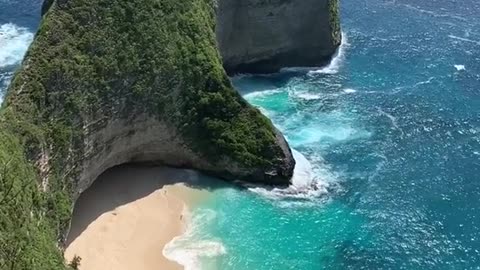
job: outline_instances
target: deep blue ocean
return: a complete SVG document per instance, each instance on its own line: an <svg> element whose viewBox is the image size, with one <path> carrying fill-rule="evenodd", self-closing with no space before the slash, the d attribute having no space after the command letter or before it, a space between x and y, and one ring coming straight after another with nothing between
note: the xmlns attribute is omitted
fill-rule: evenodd
<svg viewBox="0 0 480 270"><path fill-rule="evenodd" d="M262 76L241 75L231 79L248 101L262 110L284 133L294 150L302 173L291 188L283 190L254 187L242 189L212 179L212 197L191 210L193 221L186 234L169 244L164 253L186 265L188 269L252 270L289 269L480 269L480 1L476 0L345 0L340 3L344 41L338 55L328 67ZM0 0L0 85L5 87L32 38L39 21L40 0Z"/></svg>

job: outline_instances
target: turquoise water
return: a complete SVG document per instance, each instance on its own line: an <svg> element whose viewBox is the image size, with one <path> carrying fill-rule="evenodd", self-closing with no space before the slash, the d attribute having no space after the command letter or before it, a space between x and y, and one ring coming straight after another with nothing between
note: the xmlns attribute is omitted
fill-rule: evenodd
<svg viewBox="0 0 480 270"><path fill-rule="evenodd" d="M201 265L205 269L480 269L480 3L476 1L386 1L342 1L343 29L346 39L339 57L327 68L295 73L282 73L269 76L241 76L234 78L234 83L247 100L262 110L286 135L291 146L303 154L311 164L315 184L290 192L253 188L241 190L228 186L214 188L212 198L194 210L194 226L176 248L187 247L187 254L199 256L188 263Z"/></svg>
<svg viewBox="0 0 480 270"><path fill-rule="evenodd" d="M234 83L247 100L262 110L286 135L292 147L298 151L304 174L287 190L270 190L260 187L238 188L220 181L203 177L200 181L211 189L213 196L193 210L192 223L185 236L178 238L167 247L165 253L187 265L189 269L261 270L278 269L480 269L480 2L473 0L432 0L428 1L400 0L342 1L342 25L346 39L339 55L329 67L300 72L287 72L266 76L241 76L233 78ZM5 84L16 66L38 23L39 1L0 1L0 82Z"/></svg>

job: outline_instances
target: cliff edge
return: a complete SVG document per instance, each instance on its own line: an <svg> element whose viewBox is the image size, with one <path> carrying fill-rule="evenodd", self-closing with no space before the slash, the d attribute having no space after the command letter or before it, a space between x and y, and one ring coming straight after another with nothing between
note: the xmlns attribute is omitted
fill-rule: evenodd
<svg viewBox="0 0 480 270"><path fill-rule="evenodd" d="M251 106L234 90L222 64L216 41L215 26L222 3L210 0L54 0L47 0L43 8L44 16L36 36L9 88L0 112L0 269L65 269L63 259L55 243L62 243L68 230L74 201L103 172L113 166L129 162L150 162L195 169L227 179L241 179L252 182L285 185L289 183L295 164L289 147L283 136L259 110Z"/></svg>

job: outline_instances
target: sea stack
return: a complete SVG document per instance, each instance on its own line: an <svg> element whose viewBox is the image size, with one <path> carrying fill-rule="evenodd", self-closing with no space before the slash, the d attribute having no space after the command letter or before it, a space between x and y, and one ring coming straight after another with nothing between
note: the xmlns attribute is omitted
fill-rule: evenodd
<svg viewBox="0 0 480 270"><path fill-rule="evenodd" d="M219 48L223 58L223 64L228 73L265 73L278 72L281 68L294 67L317 67L327 64L335 53L341 41L341 33L339 19L339 7L338 0L271 0L267 1L261 0L219 0L217 10L217 24L216 31Z"/></svg>
<svg viewBox="0 0 480 270"><path fill-rule="evenodd" d="M291 151L284 137L260 111L247 103L234 89L223 67L216 39L216 20L220 23L217 33L236 32L236 20L229 22L222 12L236 14L234 3L254 3L246 10L239 4L240 23L246 13L265 9L264 1L162 0L47 0L42 10L43 18L37 34L9 88L0 112L0 142L1 190L10 190L0 201L5 226L0 227L0 262L12 269L63 269L63 259L54 243L62 242L68 229L74 201L104 170L123 163L146 162L194 169L229 180L241 179L250 182L278 185L289 185L295 164ZM223 52L224 66L233 71L273 71L282 66L319 64L333 55L340 31L332 23L331 9L336 0L304 1L315 6L310 9L311 16L326 16L315 27L330 35L323 48L316 43L302 56L303 44L310 43L298 35L278 48L257 50L252 56L240 48L267 47L269 40L261 37L269 31L259 29L264 23L256 19L256 25L245 26L256 30L250 38L245 28L238 31L247 40L229 48L231 40L220 34L220 47L229 49ZM287 9L306 6L297 1L270 1L274 17ZM279 25L280 37L302 32L300 28L311 23L291 24L294 31L288 32ZM308 59L315 55L315 48L322 48L311 62L291 61L290 57ZM292 45L293 39L298 39L299 45ZM291 22L302 20L295 16Z"/></svg>

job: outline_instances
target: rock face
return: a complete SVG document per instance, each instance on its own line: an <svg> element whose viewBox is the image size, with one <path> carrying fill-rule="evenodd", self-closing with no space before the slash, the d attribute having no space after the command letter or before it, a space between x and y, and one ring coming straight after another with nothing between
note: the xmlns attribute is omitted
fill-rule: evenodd
<svg viewBox="0 0 480 270"><path fill-rule="evenodd" d="M338 14L338 0L219 0L217 10L217 24L216 33L225 69L230 73L265 73L274 72L285 67L311 67L326 64L331 58L340 44L341 36Z"/></svg>
<svg viewBox="0 0 480 270"><path fill-rule="evenodd" d="M75 179L76 187L74 199L89 187L97 178L101 174L108 169L117 165L134 162L164 164L176 167L194 168L226 179L242 179L249 182L257 182L269 184L284 185L288 183L295 163L291 158L290 150L282 135L275 129L276 139L282 152L278 153L280 157L279 167L272 166L269 170L263 167L255 168L248 167L238 162L231 157L225 156L213 162L203 153L199 153L192 149L176 128L166 121L153 118L147 114L143 113L129 119L118 118L108 120L102 128L93 132L87 132L84 142L84 158L80 165L79 176ZM212 148L217 147L212 144Z"/></svg>
<svg viewBox="0 0 480 270"><path fill-rule="evenodd" d="M223 22L218 31L224 53L225 66L238 70L242 67L256 67L260 71L298 63L293 60L287 65L288 57L300 57L300 47L287 40L290 33L307 31L299 18L291 18L289 31L286 23L281 24L282 29L270 43L285 42L276 46L267 46L268 38L262 38L273 26L269 23L262 31L260 15L267 11L292 16L306 16L306 10L291 13L286 11L294 2L304 9L305 5L298 1L226 1L217 6L213 0L48 0L43 7L43 20L23 63L11 83L0 112L0 269L64 269L63 258L54 243L61 242L68 230L74 201L106 169L126 162L150 162L195 169L227 179L241 179L252 182L285 185L289 184L295 164L290 148L282 135L259 110L251 106L234 90L222 64L216 41L215 20ZM242 23L240 27L246 50L241 48L242 40L226 36L226 31ZM240 5L232 15L241 19L228 21L228 6ZM259 19L252 25L245 25L248 12ZM251 36L244 27L258 28ZM332 27L331 22L316 27ZM261 3L271 3L269 10ZM325 52L334 48L326 46ZM313 57L313 50L307 53Z"/></svg>

